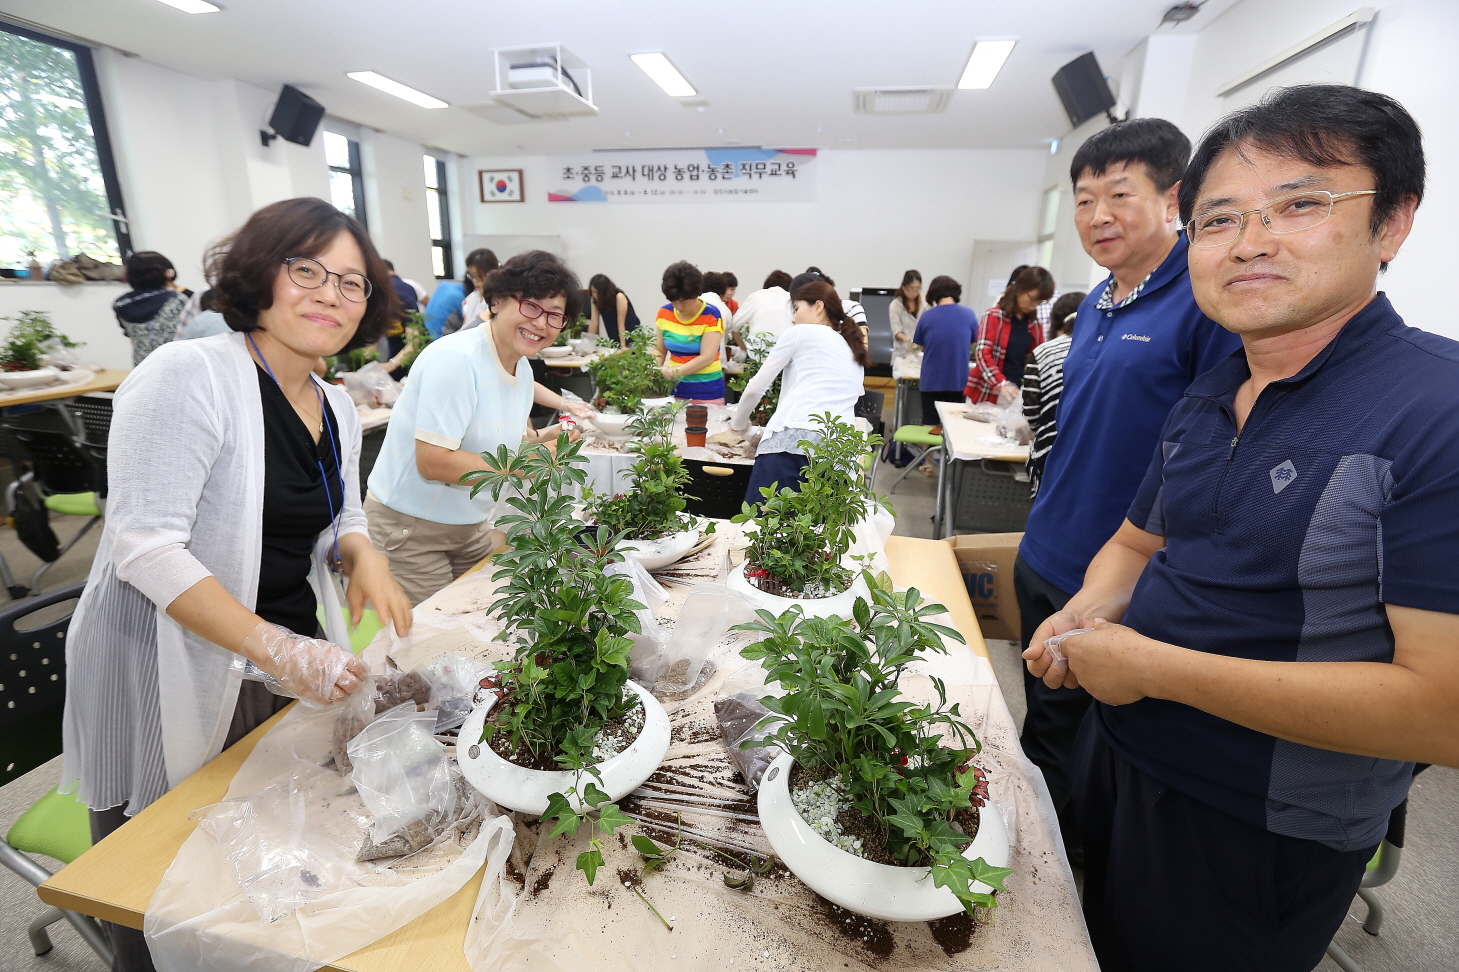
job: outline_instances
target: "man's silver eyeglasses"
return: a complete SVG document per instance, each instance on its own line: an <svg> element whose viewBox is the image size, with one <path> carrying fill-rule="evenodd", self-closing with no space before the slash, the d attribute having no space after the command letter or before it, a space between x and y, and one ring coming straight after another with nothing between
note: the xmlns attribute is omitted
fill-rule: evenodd
<svg viewBox="0 0 1459 972"><path fill-rule="evenodd" d="M306 289L317 289L325 285L330 277L335 277L339 292L343 298L353 302L365 302L372 293L372 284L365 275L357 273L347 273L341 274L329 271L319 262L310 258L293 257L284 259L291 281L300 287Z"/></svg>
<svg viewBox="0 0 1459 972"><path fill-rule="evenodd" d="M1274 235L1297 233L1314 227L1329 219L1335 201L1351 197L1376 194L1377 190L1360 190L1337 194L1319 189L1285 196L1269 201L1259 209L1239 212L1229 211L1203 213L1193 218L1186 228L1191 247L1215 247L1230 243L1239 237L1249 215L1258 214L1267 230Z"/></svg>

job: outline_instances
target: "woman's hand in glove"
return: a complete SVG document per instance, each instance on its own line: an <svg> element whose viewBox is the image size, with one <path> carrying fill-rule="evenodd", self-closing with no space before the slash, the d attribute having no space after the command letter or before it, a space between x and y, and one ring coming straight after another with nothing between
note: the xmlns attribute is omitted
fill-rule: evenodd
<svg viewBox="0 0 1459 972"><path fill-rule="evenodd" d="M343 699L360 686L369 676L368 667L346 650L323 639L307 638L276 625L261 621L245 638L238 651L272 680L283 693L317 705L326 705Z"/></svg>

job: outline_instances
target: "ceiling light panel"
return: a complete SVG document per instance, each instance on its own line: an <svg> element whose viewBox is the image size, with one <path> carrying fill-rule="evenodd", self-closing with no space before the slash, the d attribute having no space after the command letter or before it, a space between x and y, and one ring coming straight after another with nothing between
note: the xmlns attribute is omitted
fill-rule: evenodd
<svg viewBox="0 0 1459 972"><path fill-rule="evenodd" d="M447 103L377 73L368 71L364 72L348 72L347 77L370 86L421 107L429 109L439 109L448 107Z"/></svg>
<svg viewBox="0 0 1459 972"><path fill-rule="evenodd" d="M986 89L990 87L1016 44L1016 40L979 40L975 46L957 86L959 90Z"/></svg>
<svg viewBox="0 0 1459 972"><path fill-rule="evenodd" d="M630 55L631 60L657 85L669 96L679 98L688 98L696 96L697 92L662 51Z"/></svg>
<svg viewBox="0 0 1459 972"><path fill-rule="evenodd" d="M202 14L219 12L221 8L217 5L203 0L159 0L164 4L189 14Z"/></svg>

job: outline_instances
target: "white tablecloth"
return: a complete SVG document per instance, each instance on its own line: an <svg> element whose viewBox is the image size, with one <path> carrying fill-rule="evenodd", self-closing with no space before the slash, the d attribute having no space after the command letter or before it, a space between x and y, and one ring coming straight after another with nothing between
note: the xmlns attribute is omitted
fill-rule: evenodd
<svg viewBox="0 0 1459 972"><path fill-rule="evenodd" d="M937 402L937 410L943 426L944 447L952 460L973 461L984 459L995 459L1013 462L1027 462L1030 450L1028 445L1021 446L998 438L994 425L989 423L970 419L966 416L967 405L961 403Z"/></svg>

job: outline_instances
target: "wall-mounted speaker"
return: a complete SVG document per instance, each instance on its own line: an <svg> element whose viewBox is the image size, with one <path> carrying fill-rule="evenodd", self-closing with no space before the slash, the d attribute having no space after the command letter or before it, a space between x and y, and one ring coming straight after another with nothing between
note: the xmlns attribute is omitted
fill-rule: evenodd
<svg viewBox="0 0 1459 972"><path fill-rule="evenodd" d="M284 85L269 121L274 135L260 132L264 145L268 145L273 137L280 137L287 141L304 146L310 145L325 112L324 106L305 93L289 85Z"/></svg>
<svg viewBox="0 0 1459 972"><path fill-rule="evenodd" d="M1074 129L1100 113L1108 113L1116 102L1098 62L1093 52L1089 52L1061 67L1051 80Z"/></svg>

